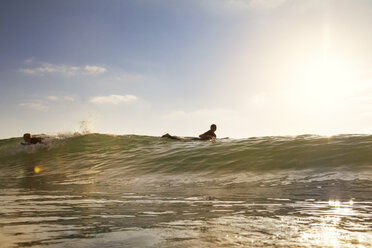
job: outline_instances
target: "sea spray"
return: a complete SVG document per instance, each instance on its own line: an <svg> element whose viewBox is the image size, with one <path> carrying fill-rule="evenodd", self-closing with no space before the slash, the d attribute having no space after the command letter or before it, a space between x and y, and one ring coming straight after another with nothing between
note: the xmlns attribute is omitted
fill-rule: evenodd
<svg viewBox="0 0 372 248"><path fill-rule="evenodd" d="M93 118L91 117L85 120L83 120L79 122L80 126L81 133L83 134L87 134L92 133L94 129Z"/></svg>

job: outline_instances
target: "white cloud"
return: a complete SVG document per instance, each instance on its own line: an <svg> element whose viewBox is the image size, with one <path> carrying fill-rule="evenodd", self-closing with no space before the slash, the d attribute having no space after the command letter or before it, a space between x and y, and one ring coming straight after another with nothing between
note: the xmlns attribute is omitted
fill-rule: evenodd
<svg viewBox="0 0 372 248"><path fill-rule="evenodd" d="M18 104L18 106L24 107L34 110L41 111L45 111L49 109L50 107L45 104L44 102L40 101L36 101L32 102L22 103Z"/></svg>
<svg viewBox="0 0 372 248"><path fill-rule="evenodd" d="M51 101L55 101L53 102L57 101L61 102L70 101L75 101L74 97L70 96L62 96L58 97L53 95L50 96L49 97L48 95L47 100Z"/></svg>
<svg viewBox="0 0 372 248"><path fill-rule="evenodd" d="M20 72L33 75L37 75L38 74L37 70L29 69L19 69Z"/></svg>
<svg viewBox="0 0 372 248"><path fill-rule="evenodd" d="M51 107L62 104L66 104L67 102L71 102L75 101L75 98L71 96L61 96L49 95L51 96L43 97L40 99L33 99L27 102L19 103L18 106L38 111L45 111L51 109Z"/></svg>
<svg viewBox="0 0 372 248"><path fill-rule="evenodd" d="M85 71L89 74L98 74L106 72L107 70L106 68L98 66L94 66L86 65L84 68Z"/></svg>
<svg viewBox="0 0 372 248"><path fill-rule="evenodd" d="M113 104L128 103L133 102L138 100L138 97L137 97L133 95L111 95L107 96L97 96L90 99L89 102L99 104Z"/></svg>
<svg viewBox="0 0 372 248"><path fill-rule="evenodd" d="M95 75L104 73L108 70L107 69L103 67L91 65L87 65L84 67L73 66L67 65L59 65L47 63L43 63L42 65L37 67L31 68L25 68L19 69L20 72L32 75L58 74L66 76L83 75Z"/></svg>
<svg viewBox="0 0 372 248"><path fill-rule="evenodd" d="M57 96L49 96L46 98L52 101L54 101L58 100L58 97Z"/></svg>
<svg viewBox="0 0 372 248"><path fill-rule="evenodd" d="M66 101L75 101L75 99L73 97L69 96L64 96L62 99Z"/></svg>
<svg viewBox="0 0 372 248"><path fill-rule="evenodd" d="M139 82L144 80L145 78L146 80L146 76L142 74L130 73L125 73L113 77L112 80L122 82Z"/></svg>

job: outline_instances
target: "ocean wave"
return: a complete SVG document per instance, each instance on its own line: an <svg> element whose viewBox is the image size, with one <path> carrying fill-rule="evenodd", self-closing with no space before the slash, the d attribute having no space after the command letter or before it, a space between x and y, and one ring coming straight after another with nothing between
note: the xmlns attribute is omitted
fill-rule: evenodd
<svg viewBox="0 0 372 248"><path fill-rule="evenodd" d="M157 137L130 135L112 135L96 134L76 135L56 136L47 138L45 144L26 146L21 145L22 138L16 138L0 140L0 169L9 168L15 168L37 164L42 164L46 171L55 171L56 165L59 169L72 170L78 174L82 171L107 171L119 176L136 173L164 173L195 172L218 173L249 171L259 171L312 168L330 168L342 166L354 169L372 164L372 135L342 135L330 137L326 137L311 135L304 135L292 137L255 137L244 139L218 139L214 141L177 141Z"/></svg>

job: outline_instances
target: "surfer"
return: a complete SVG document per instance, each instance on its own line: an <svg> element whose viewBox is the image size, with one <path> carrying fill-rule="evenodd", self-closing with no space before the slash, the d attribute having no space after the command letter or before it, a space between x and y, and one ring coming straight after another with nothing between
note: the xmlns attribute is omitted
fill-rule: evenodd
<svg viewBox="0 0 372 248"><path fill-rule="evenodd" d="M202 140L208 140L215 139L216 137L216 136L215 132L217 128L215 124L213 124L210 126L210 130L209 130L206 132L200 135L199 134L199 139Z"/></svg>
<svg viewBox="0 0 372 248"><path fill-rule="evenodd" d="M200 135L199 134L199 138L193 138L190 140L209 140L217 138L215 132L217 128L215 124L212 124L209 131L206 132ZM168 138L176 140L186 140L177 136L173 136L168 133L165 134L161 137L164 138Z"/></svg>
<svg viewBox="0 0 372 248"><path fill-rule="evenodd" d="M23 145L29 145L33 144L42 143L43 139L39 137L31 137L33 136L29 133L25 133L23 136L23 138L25 142L20 143Z"/></svg>

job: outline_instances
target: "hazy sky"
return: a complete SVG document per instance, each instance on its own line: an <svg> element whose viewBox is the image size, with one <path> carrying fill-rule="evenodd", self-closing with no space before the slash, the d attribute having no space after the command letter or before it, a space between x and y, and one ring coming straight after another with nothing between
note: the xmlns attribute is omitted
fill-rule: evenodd
<svg viewBox="0 0 372 248"><path fill-rule="evenodd" d="M217 137L243 137L273 135L362 133L372 134L372 0L362 0L179 0L114 0L108 1L78 0L51 1L47 0L3 0L0 9L0 138L19 137L25 132L50 134L78 131L80 121L86 121L92 130L99 133L159 135L166 133L183 136L195 136L207 130L212 122L218 125Z"/></svg>

